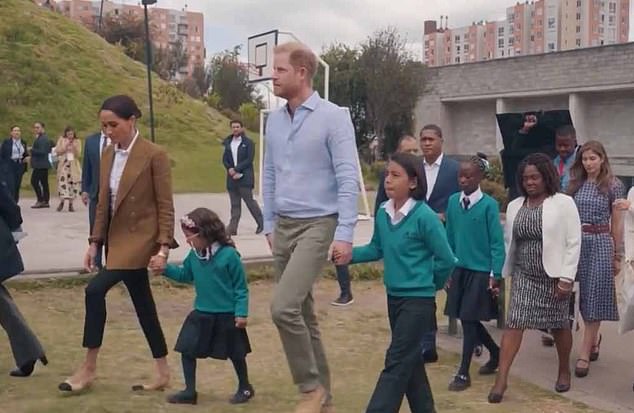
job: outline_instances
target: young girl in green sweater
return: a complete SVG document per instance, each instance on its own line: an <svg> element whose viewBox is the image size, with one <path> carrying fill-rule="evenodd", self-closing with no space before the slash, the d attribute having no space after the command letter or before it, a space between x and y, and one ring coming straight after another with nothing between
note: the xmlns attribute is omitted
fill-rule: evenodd
<svg viewBox="0 0 634 413"><path fill-rule="evenodd" d="M392 336L392 340L386 354L385 367L381 373L366 411L368 413L398 413L403 397L406 396L412 413L435 412L433 398L421 352L421 340L424 334L436 330L436 311L435 292L443 287L456 262L447 240L444 228L436 214L424 201L427 192L425 175L422 161L418 157L401 152L393 155L387 167L385 179L385 189L389 199L379 210L375 218L373 238L367 246L353 248L352 263L361 263L384 259L384 282L387 291L388 313Z"/></svg>
<svg viewBox="0 0 634 413"><path fill-rule="evenodd" d="M481 375L494 374L498 366L499 356L499 348L481 322L497 318L497 293L505 258L504 237L499 215L499 206L496 200L481 191L480 184L486 170L486 160L476 156L469 161L462 163L459 173L459 184L462 191L450 197L446 214L446 226L448 241L459 261L456 269L447 284L447 304L444 313L451 317L460 319L463 327L463 348L461 366L449 386L449 391L463 391L471 385L469 371L471 357L477 344L481 343L489 350L490 360L478 370Z"/></svg>
<svg viewBox="0 0 634 413"><path fill-rule="evenodd" d="M239 381L238 390L230 400L231 404L246 403L254 394L254 390L249 381L247 372L246 355L252 351L246 331L248 308L248 290L245 272L239 255L232 240L228 237L223 223L215 213L205 208L198 208L181 218L181 227L191 249L182 266L168 264L164 271L165 276L177 282L193 283L196 293L193 310L185 320L175 346L175 351L182 353L182 363L186 387L184 391L168 396L168 403L185 404L197 404L196 379L196 359L209 357L222 360L231 359Z"/></svg>

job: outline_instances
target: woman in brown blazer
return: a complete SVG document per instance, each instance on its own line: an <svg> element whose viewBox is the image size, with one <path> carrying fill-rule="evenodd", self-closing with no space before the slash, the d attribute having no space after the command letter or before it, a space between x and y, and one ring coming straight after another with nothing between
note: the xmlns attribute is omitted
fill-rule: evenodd
<svg viewBox="0 0 634 413"><path fill-rule="evenodd" d="M86 360L74 374L58 386L61 391L76 392L89 387L96 377L97 358L102 342L106 318L106 294L116 284L123 282L130 293L138 318L155 360L158 374L154 382L148 385L134 385L132 390L162 390L169 383L169 373L166 342L159 322L149 282L147 268L164 267L170 248L177 247L173 237L174 227L174 212L171 183L170 165L167 153L160 147L140 137L135 123L142 113L130 97L121 95L109 98L102 105L99 115L103 130L112 143L103 152L100 170L100 188L95 220L84 262L86 269L94 272L96 251L104 244L106 248L106 266L90 281L85 292L86 311L84 329L83 347L87 348Z"/></svg>

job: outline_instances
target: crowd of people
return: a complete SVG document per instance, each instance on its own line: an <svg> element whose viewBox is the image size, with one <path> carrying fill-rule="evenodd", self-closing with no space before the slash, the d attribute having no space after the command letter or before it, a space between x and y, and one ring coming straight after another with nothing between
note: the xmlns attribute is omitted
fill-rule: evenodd
<svg viewBox="0 0 634 413"><path fill-rule="evenodd" d="M166 398L170 404L197 404L196 372L197 358L231 359L239 386L230 403L247 403L256 393L248 375L246 357L252 350L247 332L249 294L246 274L231 236L237 234L241 200L245 201L271 248L276 268L276 282L271 301L271 317L278 331L292 378L301 395L295 413L335 413L329 366L316 315L312 289L327 262L335 263L342 292L333 305L352 304L348 265L383 260L391 341L366 413L397 413L405 397L413 413L436 412L425 365L436 361L436 292L446 288L445 314L460 320L464 331L461 363L448 388L452 391L463 391L471 385L470 364L476 347L485 346L490 358L477 372L481 375L498 375L487 399L491 404L503 401L510 369L526 329L540 329L556 346L559 360L554 390L563 393L571 388L570 354L572 350L571 307L574 284L579 284L579 302L584 332L573 374L585 378L600 355L600 323L619 319L614 279L624 262L624 216L634 219L634 190L626 198L624 185L613 174L605 148L597 140L578 145L572 124L559 128L551 149L541 145L523 156L515 172L516 187L502 224L498 201L483 192L480 184L490 169L486 157L481 154L460 162L444 154L442 128L432 124L424 126L417 137L404 135L386 166L378 191L372 240L366 245L352 248L359 186L354 129L348 111L321 98L311 85L318 65L314 53L299 43L285 43L274 49L274 93L288 103L271 113L267 121L263 173L263 209L252 199L254 145L245 135L240 121L231 121L232 133L226 140L223 159L232 209L231 220L227 227L210 209L197 208L177 221L191 250L182 265L167 264L170 251L178 246L174 238L175 222L168 152L140 136L136 124L142 113L131 98L120 94L104 101L98 114L102 131L86 139L82 168L79 163L81 146L72 128L67 128L54 147L46 136L43 123L35 123L36 138L30 148L21 140L19 127L11 127L11 137L2 144L3 171L0 194L0 280L5 280L23 271L16 240L22 221L17 203L22 173L30 160L38 208L49 207L47 179L52 153L57 155L59 210L79 196L89 207L90 235L84 262L87 271L96 273L86 288L83 345L87 352L81 365L57 387L64 393L79 393L94 384L106 321L106 293L122 281L128 290L155 363L156 377L149 383L132 385L134 391L164 390L169 384L168 349L149 284L150 275L160 275L195 287L194 308L184 322L174 348L181 356L185 389ZM15 376L30 376L37 361L47 364L45 352L4 287L0 285L0 324L7 330L16 362ZM481 322L498 318L499 281L511 277L510 300L503 337L498 345ZM520 148L536 120L530 113L518 135Z"/></svg>

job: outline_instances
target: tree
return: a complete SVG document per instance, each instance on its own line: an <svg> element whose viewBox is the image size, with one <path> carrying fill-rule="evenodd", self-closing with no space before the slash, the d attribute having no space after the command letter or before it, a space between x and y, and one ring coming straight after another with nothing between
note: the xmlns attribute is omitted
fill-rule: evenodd
<svg viewBox="0 0 634 413"><path fill-rule="evenodd" d="M405 41L394 27L389 27L375 33L361 45L361 51L358 61L358 68L361 80L365 86L366 98L366 118L384 151L394 149L397 139L401 134L409 132L411 127L413 110L423 90L423 64L413 60L407 50ZM385 135L389 129L390 136Z"/></svg>
<svg viewBox="0 0 634 413"><path fill-rule="evenodd" d="M367 143L368 133L368 125L366 121L366 107L365 86L360 76L358 61L360 53L358 50L341 43L331 45L322 52L321 57L330 67L329 99L336 104L349 108L355 129L358 147ZM314 83L315 89L321 92L323 88L324 79L323 72L319 70Z"/></svg>
<svg viewBox="0 0 634 413"><path fill-rule="evenodd" d="M239 61L241 46L235 46L233 50L226 50L217 54L212 57L210 68L211 78L211 88L212 92L220 97L219 105L223 108L238 112L241 104L249 102L258 101L259 99L255 92L254 86L248 82L248 72L245 65Z"/></svg>
<svg viewBox="0 0 634 413"><path fill-rule="evenodd" d="M208 92L211 86L211 77L210 68L205 66L204 64L196 64L193 69L191 76L195 82L202 95L207 95Z"/></svg>
<svg viewBox="0 0 634 413"><path fill-rule="evenodd" d="M189 60L189 56L186 49L183 45L182 41L180 40L171 43L167 48L153 48L153 69L161 78L168 81L176 79L180 69L187 66Z"/></svg>
<svg viewBox="0 0 634 413"><path fill-rule="evenodd" d="M101 35L108 43L121 45L126 55L138 61L145 62L145 29L143 20L129 14L115 15L109 14L103 20Z"/></svg>

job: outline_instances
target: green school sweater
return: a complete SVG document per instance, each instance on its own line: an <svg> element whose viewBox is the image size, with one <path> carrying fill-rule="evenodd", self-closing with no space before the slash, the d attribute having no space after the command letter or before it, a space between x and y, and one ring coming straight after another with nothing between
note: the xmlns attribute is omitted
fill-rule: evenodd
<svg viewBox="0 0 634 413"><path fill-rule="evenodd" d="M384 282L388 295L399 297L435 297L436 290L442 289L457 261L447 241L446 233L435 212L425 202L417 201L415 205L406 217L394 226L384 207L380 208L375 219L373 236L369 244L361 247L354 247L352 263L361 263L384 259Z"/></svg>
<svg viewBox="0 0 634 413"><path fill-rule="evenodd" d="M474 205L466 211L460 203L460 193L455 193L449 199L446 214L446 228L448 241L459 261L458 266L469 270L488 273L492 271L496 278L500 279L505 259L505 253L504 236L499 214L499 205L495 199L486 194Z"/></svg>
<svg viewBox="0 0 634 413"><path fill-rule="evenodd" d="M190 251L182 266L168 264L164 272L165 276L175 281L185 283L194 284L196 295L193 308L200 311L214 313L232 313L237 317L248 317L248 289L245 272L240 257L235 248L228 246L221 246L210 260L200 260L193 251Z"/></svg>

